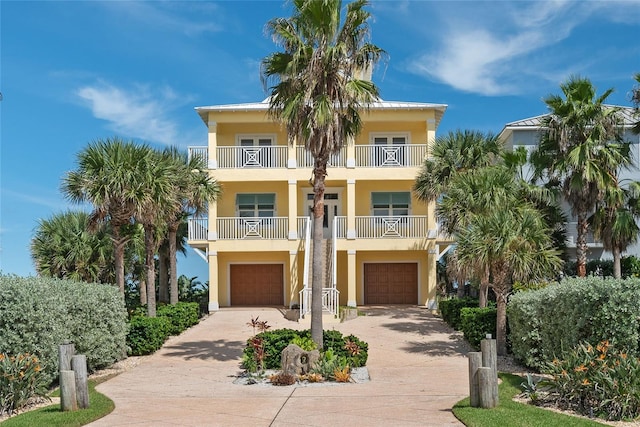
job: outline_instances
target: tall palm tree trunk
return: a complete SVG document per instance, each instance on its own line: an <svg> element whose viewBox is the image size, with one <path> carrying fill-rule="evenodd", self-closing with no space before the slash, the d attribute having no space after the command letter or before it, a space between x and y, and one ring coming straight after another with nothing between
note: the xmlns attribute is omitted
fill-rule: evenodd
<svg viewBox="0 0 640 427"><path fill-rule="evenodd" d="M169 259L168 250L163 247L161 247L159 251L158 274L158 299L160 302L167 303L169 302Z"/></svg>
<svg viewBox="0 0 640 427"><path fill-rule="evenodd" d="M177 244L177 228L169 227L168 233L169 247L168 262L169 260L169 286L170 304L176 304L179 300L179 296L177 276L177 264L176 260Z"/></svg>
<svg viewBox="0 0 640 427"><path fill-rule="evenodd" d="M613 272L614 278L619 279L621 278L621 253L620 248L614 245L612 249L613 261Z"/></svg>
<svg viewBox="0 0 640 427"><path fill-rule="evenodd" d="M146 255L145 259L146 269L147 307L148 317L156 317L156 302L155 279L155 255L156 249L155 228L151 225L144 225L145 235L145 241Z"/></svg>
<svg viewBox="0 0 640 427"><path fill-rule="evenodd" d="M122 238L120 234L120 230L118 225L113 224L113 234L114 256L115 269L116 283L120 291L124 294L124 255L127 238Z"/></svg>
<svg viewBox="0 0 640 427"><path fill-rule="evenodd" d="M497 291L496 294L496 340L497 354L501 356L506 356L507 352L506 338L507 332L507 316L506 312L507 304L507 295L503 292Z"/></svg>
<svg viewBox="0 0 640 427"><path fill-rule="evenodd" d="M577 228L576 256L577 270L577 277L586 277L586 269L587 245L588 222L587 215L583 213L578 215Z"/></svg>
<svg viewBox="0 0 640 427"><path fill-rule="evenodd" d="M317 345L319 349L323 349L323 330L322 307L322 292L323 288L322 277L322 261L323 255L322 251L324 208L324 203L325 181L327 161L325 159L318 158L315 163L314 170L314 202L313 215L314 219L313 238L312 280L311 327L311 335L312 339Z"/></svg>
<svg viewBox="0 0 640 427"><path fill-rule="evenodd" d="M479 290L479 308L486 308L488 303L488 292L490 284L490 275L489 270L490 269L486 268L481 279Z"/></svg>

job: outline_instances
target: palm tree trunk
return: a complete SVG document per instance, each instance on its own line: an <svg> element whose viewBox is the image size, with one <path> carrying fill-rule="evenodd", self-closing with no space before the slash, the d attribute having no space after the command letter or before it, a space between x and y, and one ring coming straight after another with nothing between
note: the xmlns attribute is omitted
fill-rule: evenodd
<svg viewBox="0 0 640 427"><path fill-rule="evenodd" d="M140 300L140 304L142 305L146 305L147 303L147 296L146 279L142 276L139 281L139 286L140 296L139 294Z"/></svg>
<svg viewBox="0 0 640 427"><path fill-rule="evenodd" d="M506 356L507 352L506 338L507 330L507 317L506 313L507 301L507 296L504 292L497 291L496 294L497 305L496 318L496 340L497 354L501 356Z"/></svg>
<svg viewBox="0 0 640 427"><path fill-rule="evenodd" d="M314 172L314 206L313 210L314 224L313 234L312 285L311 320L311 337L319 349L323 349L323 330L322 307L322 292L323 288L322 277L322 259L323 255L322 251L324 208L324 199L326 167L327 161L319 158L315 161Z"/></svg>
<svg viewBox="0 0 640 427"><path fill-rule="evenodd" d="M169 261L169 257L166 249L162 249L159 251L158 274L158 281L159 293L158 298L160 302L167 303L169 302L169 266L168 268Z"/></svg>
<svg viewBox="0 0 640 427"><path fill-rule="evenodd" d="M578 215L577 228L576 256L577 272L577 277L586 277L586 268L587 244L586 240L588 231L588 224L587 215L582 213Z"/></svg>
<svg viewBox="0 0 640 427"><path fill-rule="evenodd" d="M621 278L621 252L619 248L614 245L612 249L613 261L613 270L614 278L619 279Z"/></svg>
<svg viewBox="0 0 640 427"><path fill-rule="evenodd" d="M170 304L176 304L179 300L179 296L177 276L177 265L176 256L177 250L176 246L177 238L177 229L170 227L168 232L169 246L169 252L168 256L169 264L169 274Z"/></svg>
<svg viewBox="0 0 640 427"><path fill-rule="evenodd" d="M479 291L479 308L486 308L488 303L489 276L489 272L488 267L483 274L483 276L481 279Z"/></svg>
<svg viewBox="0 0 640 427"><path fill-rule="evenodd" d="M115 265L115 269L116 283L120 291L124 294L124 253L126 242L127 240L122 238L120 235L120 231L119 226L114 224L113 227L114 260Z"/></svg>
<svg viewBox="0 0 640 427"><path fill-rule="evenodd" d="M147 304L148 317L156 317L156 303L155 280L155 254L156 250L155 239L155 227L148 225L144 225L145 235L146 263L146 272Z"/></svg>

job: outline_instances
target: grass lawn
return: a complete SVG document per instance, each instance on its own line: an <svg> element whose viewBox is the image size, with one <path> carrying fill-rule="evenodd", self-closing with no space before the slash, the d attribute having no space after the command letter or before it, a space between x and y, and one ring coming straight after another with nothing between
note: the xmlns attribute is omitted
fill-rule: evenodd
<svg viewBox="0 0 640 427"><path fill-rule="evenodd" d="M59 404L54 404L21 414L10 418L2 422L2 427L32 427L37 426L58 427L71 427L82 426L103 417L113 411L115 406L112 400L95 390L95 386L100 383L90 379L89 384L89 397L90 403L89 408L75 411L62 412Z"/></svg>
<svg viewBox="0 0 640 427"><path fill-rule="evenodd" d="M575 417L550 411L530 405L514 402L511 398L521 392L520 385L524 379L515 375L500 373L502 382L499 386L499 403L498 407L491 409L472 408L469 404L469 398L464 399L456 404L453 408L453 412L457 418L467 426L472 427L506 426L513 427L533 427L542 426L546 427L603 426L604 424L582 418Z"/></svg>

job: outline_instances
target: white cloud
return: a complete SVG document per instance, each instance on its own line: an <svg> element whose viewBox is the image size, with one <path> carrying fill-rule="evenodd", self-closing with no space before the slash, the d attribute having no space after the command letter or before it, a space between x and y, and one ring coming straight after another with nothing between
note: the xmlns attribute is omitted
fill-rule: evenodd
<svg viewBox="0 0 640 427"><path fill-rule="evenodd" d="M575 69L576 64L572 64L562 58L554 58L547 54L555 45L570 36L573 29L595 15L605 15L605 10L611 9L606 2L539 1L535 2L465 2L463 7L457 7L455 15L450 8L447 14L440 10L438 20L445 22L444 27L431 30L427 36L434 39L428 46L429 51L419 54L408 63L409 70L462 91L491 96L517 94L526 83L530 88L532 78L542 78L546 75L564 75ZM621 7L624 2L617 2L617 7ZM530 66L536 64L535 70Z"/></svg>
<svg viewBox="0 0 640 427"><path fill-rule="evenodd" d="M138 85L131 89L123 89L100 80L98 83L78 89L76 93L91 110L95 117L109 122L109 127L118 133L147 141L160 143L168 145L176 144L178 140L178 134L177 123L172 120L169 113L176 108L176 103L182 105L190 99L182 99L178 102L179 97L172 88L166 86L154 88L144 85Z"/></svg>

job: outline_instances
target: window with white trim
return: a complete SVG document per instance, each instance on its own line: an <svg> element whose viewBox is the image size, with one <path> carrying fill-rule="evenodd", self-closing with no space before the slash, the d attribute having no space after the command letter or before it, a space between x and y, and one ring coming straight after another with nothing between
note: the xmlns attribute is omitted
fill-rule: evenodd
<svg viewBox="0 0 640 427"><path fill-rule="evenodd" d="M410 192L372 192L371 195L372 211L374 216L408 216L410 208L410 198L411 200Z"/></svg>
<svg viewBox="0 0 640 427"><path fill-rule="evenodd" d="M237 144L242 148L238 159L239 167L273 167L274 156L271 148L270 147L274 145L275 139L275 135L258 135L242 134L237 136Z"/></svg>
<svg viewBox="0 0 640 427"><path fill-rule="evenodd" d="M236 195L236 209L239 217L275 217L275 193L240 193Z"/></svg>
<svg viewBox="0 0 640 427"><path fill-rule="evenodd" d="M407 157L406 146L408 142L408 133L402 133L387 134L377 133L372 133L370 136L371 144L375 146L373 149L373 166L405 166Z"/></svg>

